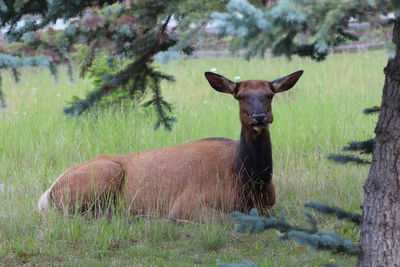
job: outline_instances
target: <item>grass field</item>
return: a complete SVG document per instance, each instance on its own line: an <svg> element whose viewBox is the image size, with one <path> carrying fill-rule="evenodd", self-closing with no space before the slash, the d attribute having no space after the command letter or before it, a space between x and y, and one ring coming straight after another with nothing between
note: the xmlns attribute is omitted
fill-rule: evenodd
<svg viewBox="0 0 400 267"><path fill-rule="evenodd" d="M64 75L60 83L55 84L47 70L26 70L20 83L16 84L11 80L10 73L3 72L3 82L9 108L0 112L0 184L4 184L4 191L0 186L0 265L122 266L214 266L219 262L239 262L243 259L251 260L261 266L320 266L330 259L343 266L353 265L356 259L338 254L334 255L327 252L311 252L305 247L292 242L279 242L275 232L268 232L257 235L240 235L233 232L233 223L215 224L194 224L177 225L160 220L149 220L118 215L109 220L105 218L90 220L78 216L66 218L55 212L51 213L47 222L41 221L36 208L38 198L67 167L101 154L121 154L174 145L206 137L217 136L238 139L240 130L237 103L231 96L212 91L202 73L216 67L217 72L231 78L239 76L243 79L273 79L300 69L306 71L295 88L276 97L273 106L275 120L271 127L274 161L274 179L277 191L277 204L273 210L273 214L283 210L295 223L303 222L303 202L317 201L359 212L363 194L362 186L368 173L368 166L334 164L326 159L328 154L337 152L350 140L362 140L372 137L377 117L362 115L363 108L380 104L384 76L382 70L387 60L384 51L364 53L331 55L325 62L317 63L296 57L290 62L283 58L256 59L249 62L239 59L198 59L177 61L160 68L176 77L177 82L163 84L164 95L173 103L178 121L171 132L152 129L155 118L151 109L135 109L128 105L109 111L72 118L64 116L61 111L73 95L83 96L90 87L90 80L79 80L70 85ZM358 240L358 230L351 225L318 216L321 227L339 232L353 240Z"/></svg>

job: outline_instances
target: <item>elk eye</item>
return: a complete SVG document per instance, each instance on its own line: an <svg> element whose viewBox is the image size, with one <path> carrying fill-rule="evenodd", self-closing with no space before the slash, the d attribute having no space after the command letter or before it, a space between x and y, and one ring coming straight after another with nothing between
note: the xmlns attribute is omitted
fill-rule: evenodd
<svg viewBox="0 0 400 267"><path fill-rule="evenodd" d="M243 99L243 97L238 95L237 96L236 94L235 99L239 100L239 101Z"/></svg>

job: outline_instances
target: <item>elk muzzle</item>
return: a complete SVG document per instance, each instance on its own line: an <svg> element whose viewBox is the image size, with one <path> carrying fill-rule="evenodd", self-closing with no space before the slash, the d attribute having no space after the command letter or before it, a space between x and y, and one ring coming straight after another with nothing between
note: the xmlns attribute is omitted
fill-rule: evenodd
<svg viewBox="0 0 400 267"><path fill-rule="evenodd" d="M258 132L260 132L265 129L268 128L270 123L272 123L273 118L272 117L272 113L270 112L268 113L254 113L249 116L250 117L250 121L249 124L252 128Z"/></svg>

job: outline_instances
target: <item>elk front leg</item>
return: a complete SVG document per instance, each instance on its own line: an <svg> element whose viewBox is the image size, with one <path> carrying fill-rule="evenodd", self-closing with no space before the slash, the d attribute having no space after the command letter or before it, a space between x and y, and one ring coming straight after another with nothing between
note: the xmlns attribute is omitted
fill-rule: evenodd
<svg viewBox="0 0 400 267"><path fill-rule="evenodd" d="M175 219L180 220L195 220L203 222L206 221L211 221L220 222L229 219L228 215L212 207L208 206L205 200L205 196L191 192L185 192L180 195L174 203L169 213L169 218L173 220Z"/></svg>

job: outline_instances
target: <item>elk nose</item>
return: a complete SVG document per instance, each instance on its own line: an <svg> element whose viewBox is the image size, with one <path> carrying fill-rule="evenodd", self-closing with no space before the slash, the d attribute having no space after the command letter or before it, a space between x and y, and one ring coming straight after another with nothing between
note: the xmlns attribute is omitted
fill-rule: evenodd
<svg viewBox="0 0 400 267"><path fill-rule="evenodd" d="M253 114L249 117L257 123L263 123L266 118L267 118L267 114L265 113L260 113L256 114Z"/></svg>

